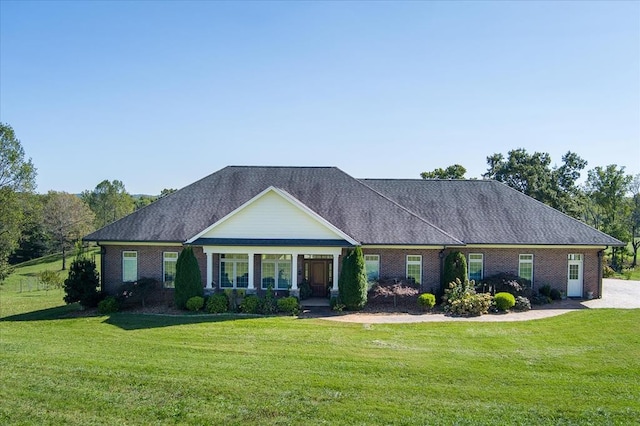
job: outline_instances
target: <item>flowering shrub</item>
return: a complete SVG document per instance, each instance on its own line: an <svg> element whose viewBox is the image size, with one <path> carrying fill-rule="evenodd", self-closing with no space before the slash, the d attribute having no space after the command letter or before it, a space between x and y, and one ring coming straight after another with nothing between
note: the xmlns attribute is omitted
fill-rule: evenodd
<svg viewBox="0 0 640 426"><path fill-rule="evenodd" d="M199 296L193 296L187 300L186 305L185 305L188 310L193 312L198 311L203 308L204 304L204 298Z"/></svg>
<svg viewBox="0 0 640 426"><path fill-rule="evenodd" d="M139 304L145 309L145 302L154 291L159 291L160 283L157 279L143 277L134 282L123 283L118 290L117 297L118 301L122 307L131 307Z"/></svg>
<svg viewBox="0 0 640 426"><path fill-rule="evenodd" d="M418 305L424 309L424 310L428 310L434 307L435 305L436 300L435 295L434 295L430 293L424 293L419 295L417 301Z"/></svg>
<svg viewBox="0 0 640 426"><path fill-rule="evenodd" d="M531 309L531 303L529 299L525 297L521 296L517 296L515 302L515 304L513 309L519 311L527 311Z"/></svg>
<svg viewBox="0 0 640 426"><path fill-rule="evenodd" d="M528 280L513 274L507 273L500 273L484 278L476 287L477 291L497 293L502 292L506 292L516 296L529 296L531 292L531 282Z"/></svg>
<svg viewBox="0 0 640 426"><path fill-rule="evenodd" d="M498 310L502 311L506 311L515 306L516 301L514 296L512 294L505 292L495 293L494 302Z"/></svg>
<svg viewBox="0 0 640 426"><path fill-rule="evenodd" d="M446 312L452 315L469 316L478 316L488 312L492 302L492 296L487 293L477 294L474 288L475 282L466 280L463 282L456 278L455 282L450 283L448 289L446 289L443 298L443 305Z"/></svg>

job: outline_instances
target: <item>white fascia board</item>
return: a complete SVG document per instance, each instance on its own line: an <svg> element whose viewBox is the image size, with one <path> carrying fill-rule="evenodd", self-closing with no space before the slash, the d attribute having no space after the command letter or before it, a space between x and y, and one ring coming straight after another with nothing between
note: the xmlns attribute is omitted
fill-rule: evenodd
<svg viewBox="0 0 640 426"><path fill-rule="evenodd" d="M186 241L187 244L191 243L202 236L229 219L250 205L270 192L274 192L286 200L291 204L305 213L313 219L329 229L333 232L353 245L360 245L357 241L330 223L325 219L316 213L297 199L285 191L270 185L269 187L252 198L216 222Z"/></svg>
<svg viewBox="0 0 640 426"><path fill-rule="evenodd" d="M220 254L245 254L249 253L256 254L289 254L298 255L302 254L307 255L328 255L339 256L342 252L342 248L336 247L311 247L297 246L293 247L267 246L203 246L203 253Z"/></svg>

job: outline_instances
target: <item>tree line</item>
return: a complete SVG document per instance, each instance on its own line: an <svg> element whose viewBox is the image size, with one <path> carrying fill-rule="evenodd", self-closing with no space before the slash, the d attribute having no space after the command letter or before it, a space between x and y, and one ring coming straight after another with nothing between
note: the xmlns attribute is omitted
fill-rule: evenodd
<svg viewBox="0 0 640 426"><path fill-rule="evenodd" d="M499 181L529 196L624 242L630 246L630 251L625 247L615 247L611 249L611 266L619 272L624 266L636 267L638 250L640 246L640 174L633 176L625 173L625 168L615 165L599 166L587 171L586 182L579 184L581 173L588 163L577 154L569 151L562 158L562 164L553 166L549 153L535 152L531 154L523 148L508 151L506 156L500 153L494 153L486 158L488 169L481 177ZM444 169L438 168L432 171L420 173L423 179L465 179L466 168L459 164L455 164Z"/></svg>
<svg viewBox="0 0 640 426"><path fill-rule="evenodd" d="M116 180L104 180L96 185L94 189L84 191L80 194L70 194L66 192L50 191L46 194L34 193L37 170L30 158L26 158L24 150L12 127L0 122L0 283L11 273L12 265L53 253L62 253L63 269L66 269L66 259L68 250L85 235L127 215L132 212L149 204L159 198L172 193L176 189L164 189L159 196L150 196L146 195L134 196L128 193L123 182Z"/></svg>

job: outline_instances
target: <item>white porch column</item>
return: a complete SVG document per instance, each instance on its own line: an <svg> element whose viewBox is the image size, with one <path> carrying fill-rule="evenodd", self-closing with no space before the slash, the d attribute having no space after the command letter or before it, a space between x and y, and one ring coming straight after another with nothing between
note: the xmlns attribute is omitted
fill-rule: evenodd
<svg viewBox="0 0 640 426"><path fill-rule="evenodd" d="M333 254L333 278L332 293L337 293L338 291L339 263L339 255L335 254Z"/></svg>
<svg viewBox="0 0 640 426"><path fill-rule="evenodd" d="M254 281L254 273L255 253L251 252L249 253L248 254L248 290L255 290Z"/></svg>
<svg viewBox="0 0 640 426"><path fill-rule="evenodd" d="M297 280L298 274L298 253L293 253L292 256L292 264L291 262L292 267L291 284L291 289L289 290L296 291L298 290L298 284Z"/></svg>
<svg viewBox="0 0 640 426"><path fill-rule="evenodd" d="M206 257L207 279L205 288L208 289L212 289L213 275L213 268L212 253L210 252L205 252Z"/></svg>

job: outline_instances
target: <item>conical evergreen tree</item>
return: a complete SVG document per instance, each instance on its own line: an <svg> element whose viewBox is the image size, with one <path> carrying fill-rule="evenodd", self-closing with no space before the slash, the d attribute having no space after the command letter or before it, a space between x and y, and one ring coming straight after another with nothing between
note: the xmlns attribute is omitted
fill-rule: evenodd
<svg viewBox="0 0 640 426"><path fill-rule="evenodd" d="M202 286L200 269L192 248L189 246L182 250L177 260L176 267L174 300L177 307L181 309L185 309L187 300L195 296L203 297L203 286Z"/></svg>
<svg viewBox="0 0 640 426"><path fill-rule="evenodd" d="M363 308L367 300L367 279L364 258L361 247L357 246L354 250L349 251L345 257L344 257L338 283L339 289L339 298L348 310L359 310Z"/></svg>

